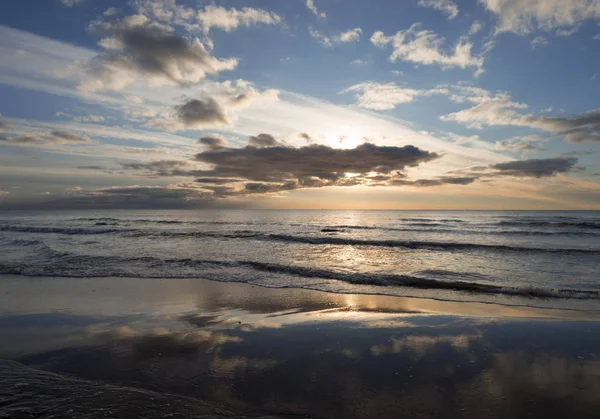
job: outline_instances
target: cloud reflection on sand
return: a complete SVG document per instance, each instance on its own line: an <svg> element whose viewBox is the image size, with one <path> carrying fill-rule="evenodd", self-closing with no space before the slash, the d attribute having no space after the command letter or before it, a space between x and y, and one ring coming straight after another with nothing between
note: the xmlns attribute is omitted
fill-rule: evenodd
<svg viewBox="0 0 600 419"><path fill-rule="evenodd" d="M105 382L126 383L258 412L305 414L309 416L338 418L426 417L462 417L466 414L482 417L492 413L502 417L535 416L556 417L576 410L580 417L593 417L599 406L595 396L600 390L600 359L597 354L600 323L591 321L590 313L444 303L432 301L370 296L340 295L294 290L277 290L202 281L121 281L121 290L117 282L106 282L112 292L83 293L77 279L56 283L66 294L49 296L45 312L35 305L35 313L24 314L26 307L22 304L18 313L0 316L0 339L11 338L11 344L0 349L0 356L52 371ZM104 297L112 297L113 317L102 314ZM71 283L78 300L69 305L67 281ZM580 320L557 320L563 313ZM28 284L30 293L42 281ZM474 316L488 307L486 316ZM463 315L452 314L462 308Z"/></svg>

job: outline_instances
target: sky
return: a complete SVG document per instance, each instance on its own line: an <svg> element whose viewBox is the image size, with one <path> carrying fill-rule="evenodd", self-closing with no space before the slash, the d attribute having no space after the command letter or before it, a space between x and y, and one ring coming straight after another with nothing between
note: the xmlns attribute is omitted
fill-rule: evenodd
<svg viewBox="0 0 600 419"><path fill-rule="evenodd" d="M0 3L0 209L185 208L476 209L600 209L600 0L225 0L217 2L192 0L5 0Z"/></svg>

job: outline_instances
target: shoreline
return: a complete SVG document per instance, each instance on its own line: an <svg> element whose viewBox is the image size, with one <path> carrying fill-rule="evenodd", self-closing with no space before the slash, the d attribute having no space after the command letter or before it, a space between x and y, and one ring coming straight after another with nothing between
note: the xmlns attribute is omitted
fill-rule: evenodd
<svg viewBox="0 0 600 419"><path fill-rule="evenodd" d="M494 301L472 301L426 295L395 295L373 292L332 291L323 289L284 287L279 287L253 283L228 281L205 278L155 278L133 277L84 277L38 276L0 274L0 289L12 288L4 292L19 292L18 287L23 285L22 281L35 282L53 281L54 284L72 281L82 284L93 284L98 282L97 287L100 291L103 286L109 283L114 287L120 285L122 281L153 283L198 283L198 288L202 288L204 283L220 284L224 287L257 288L296 295L301 299L304 296L324 294L332 296L332 303L343 305L341 295L361 303L355 309L379 307L383 311L393 312L395 306L398 312L403 312L404 307L411 307L410 311L426 314L469 316L506 317L511 318L567 319L600 321L600 309L585 309L565 307L555 307L525 303L538 301L539 303L568 302L578 303L597 300L570 298L553 298L512 296L508 294L500 296ZM472 294L482 297L490 297L486 294L461 291L462 294ZM5 307L0 303L0 316ZM53 290L45 289L46 293ZM10 307L11 302L7 301Z"/></svg>

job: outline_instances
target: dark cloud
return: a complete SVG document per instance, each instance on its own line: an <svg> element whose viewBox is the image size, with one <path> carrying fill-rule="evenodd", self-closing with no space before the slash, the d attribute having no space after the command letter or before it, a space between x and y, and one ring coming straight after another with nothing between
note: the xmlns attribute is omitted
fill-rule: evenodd
<svg viewBox="0 0 600 419"><path fill-rule="evenodd" d="M54 130L46 134L37 134L24 136L10 137L10 138L4 135L0 135L0 142L19 145L34 144L41 144L45 143L49 144L78 143L90 143L91 139L86 136L81 136L71 132L59 130Z"/></svg>
<svg viewBox="0 0 600 419"><path fill-rule="evenodd" d="M162 161L157 161L142 163L122 163L122 166L127 169L140 170L145 170L155 172L165 172L177 168L188 166L190 164L186 161L168 160L160 160Z"/></svg>
<svg viewBox="0 0 600 419"><path fill-rule="evenodd" d="M574 156L587 155L593 155L594 153L593 151L589 150L585 151L572 151L563 153L559 156L564 157Z"/></svg>
<svg viewBox="0 0 600 419"><path fill-rule="evenodd" d="M4 135L0 135L0 143L13 144L32 144L41 142L43 140L39 137L33 136L24 136L12 137L10 138Z"/></svg>
<svg viewBox="0 0 600 419"><path fill-rule="evenodd" d="M207 191L197 188L170 186L157 186L150 187L136 186L130 187L116 187L91 190L81 190L64 196L45 195L26 198L12 199L8 198L3 200L2 209L27 209L36 208L59 209L92 209L113 208L136 209L149 208L153 209L186 208L241 208L244 204L234 200L219 200L217 195L211 191Z"/></svg>
<svg viewBox="0 0 600 419"><path fill-rule="evenodd" d="M217 134L209 134L199 139L199 143L213 150L223 149L228 147L227 141L224 137Z"/></svg>
<svg viewBox="0 0 600 419"><path fill-rule="evenodd" d="M194 182L202 184L206 184L219 185L230 184L244 181L242 179L226 178L215 178L207 177L205 178L198 178L194 180Z"/></svg>
<svg viewBox="0 0 600 419"><path fill-rule="evenodd" d="M103 171L107 169L104 167L93 165L86 165L82 166L77 166L77 169L84 170L96 170Z"/></svg>
<svg viewBox="0 0 600 419"><path fill-rule="evenodd" d="M303 133L305 132L297 134L307 142L307 143L311 142L313 140L311 136L307 133Z"/></svg>
<svg viewBox="0 0 600 419"><path fill-rule="evenodd" d="M496 142L496 148L500 150L504 150L521 152L525 152L527 151L532 152L545 151L544 147L540 147L527 142L513 142L506 140Z"/></svg>
<svg viewBox="0 0 600 419"><path fill-rule="evenodd" d="M412 181L404 179L394 179L390 181L390 184L397 186L407 186L424 187L439 186L448 184L455 185L467 185L473 183L479 179L477 176L452 177L453 176L442 176L437 178L429 179L420 179Z"/></svg>
<svg viewBox="0 0 600 419"><path fill-rule="evenodd" d="M170 26L150 21L145 15L132 15L116 21L97 21L92 23L88 29L93 33L99 34L102 38L98 44L106 50L92 59L89 63L91 78L80 85L85 90L120 89L135 81L140 75L160 84L171 84L185 86L195 84L204 79L207 74L215 75L221 71L234 69L237 65L237 59L220 60L212 56L198 38L189 39L178 34Z"/></svg>
<svg viewBox="0 0 600 419"><path fill-rule="evenodd" d="M145 163L125 163L123 167L133 170L144 170L158 176L182 176L195 177L199 188L213 193L219 197L271 193L306 188L318 188L330 186L389 186L388 180L392 177L399 179L406 175L400 173L406 169L439 158L437 154L425 151L413 146L396 147L392 146L378 146L368 143L363 144L353 149L338 149L322 145L309 145L297 148L286 146L271 135L265 133L250 137L247 147L237 148L229 147L223 137L213 134L202 138L198 141L208 149L195 155L195 162L209 164L211 168L199 170L186 168L182 162L161 161Z"/></svg>
<svg viewBox="0 0 600 419"><path fill-rule="evenodd" d="M207 97L200 99L194 99L189 101L182 105L175 107L178 120L187 128L200 128L210 126L227 124L231 123L225 109L221 105L221 104L211 97Z"/></svg>
<svg viewBox="0 0 600 419"><path fill-rule="evenodd" d="M372 172L380 174L402 171L406 168L439 158L437 154L425 151L413 146L396 147L390 146L381 146L365 143L353 149L337 149L322 145L313 145L297 148L287 147L279 145L271 147L258 148L251 146L240 148L227 148L219 150L210 150L196 154L197 161L213 165L213 169L205 172L207 176L224 177L239 177L254 181L265 182L279 182L310 178L325 180L333 182L343 177L347 172L365 176Z"/></svg>
<svg viewBox="0 0 600 419"><path fill-rule="evenodd" d="M11 128L11 124L7 121L0 115L0 130Z"/></svg>
<svg viewBox="0 0 600 419"><path fill-rule="evenodd" d="M574 158L557 157L559 158L541 159L534 159L514 161L492 165L487 167L483 166L473 167L469 169L451 172L452 176L441 176L430 179L422 179L414 180L400 179L396 177L389 180L388 183L397 186L407 186L426 187L446 185L468 185L478 181L488 181L497 177L524 177L537 178L550 177L560 173L566 173L576 169L575 165L578 160Z"/></svg>
<svg viewBox="0 0 600 419"><path fill-rule="evenodd" d="M498 163L489 167L497 172L492 172L492 176L502 175L503 176L526 177L533 177L537 178L553 176L559 173L566 173L573 169L578 160L575 158L559 157L547 159L535 159Z"/></svg>
<svg viewBox="0 0 600 419"><path fill-rule="evenodd" d="M522 160L477 167L452 172L430 179L408 179L404 170L440 158L438 154L425 151L411 145L402 147L380 146L369 143L362 144L352 149L338 149L323 145L309 145L297 148L283 145L270 134L261 134L250 138L247 146L239 148L229 147L222 137L215 135L204 137L199 141L208 149L197 154L194 161L212 166L207 169L187 169L185 162L169 161L124 164L127 169L145 170L153 174L165 176L196 177L197 190L203 191L214 198L220 198L275 193L306 188L362 186L403 186L426 187L448 185L468 185L478 181L486 182L498 177L519 177L542 178L575 170L576 158L559 157L555 158Z"/></svg>
<svg viewBox="0 0 600 419"><path fill-rule="evenodd" d="M52 130L49 135L45 136L45 140L51 142L60 142L58 143L67 142L71 142L75 143L80 142L87 143L92 142L90 138L86 136L81 136L71 132L60 130Z"/></svg>
<svg viewBox="0 0 600 419"><path fill-rule="evenodd" d="M256 136L251 136L249 139L248 145L252 147L262 148L263 147L269 147L282 146L283 144L275 139L272 135L263 133Z"/></svg>

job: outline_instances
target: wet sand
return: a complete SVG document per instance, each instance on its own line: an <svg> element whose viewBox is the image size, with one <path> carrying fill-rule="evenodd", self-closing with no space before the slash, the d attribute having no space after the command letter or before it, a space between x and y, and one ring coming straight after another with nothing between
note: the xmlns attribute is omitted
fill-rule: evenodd
<svg viewBox="0 0 600 419"><path fill-rule="evenodd" d="M334 294L294 289L269 289L248 285L197 280L28 278L3 276L0 283L0 358L20 363L0 362L0 417L104 417L200 417L204 415L220 417L260 416L334 418L561 418L565 417L596 418L600 411L600 313L437 301L424 299Z"/></svg>

